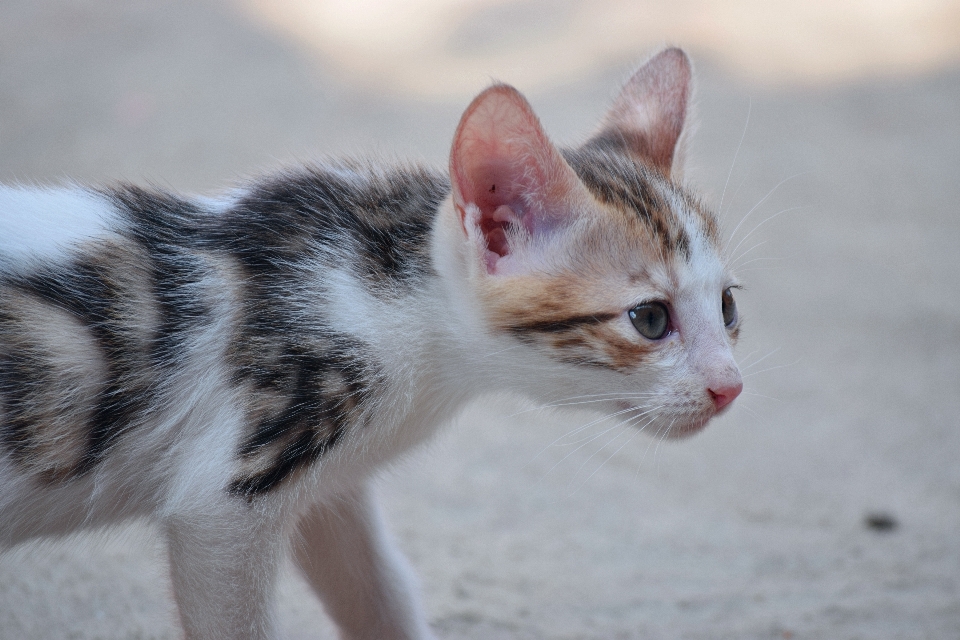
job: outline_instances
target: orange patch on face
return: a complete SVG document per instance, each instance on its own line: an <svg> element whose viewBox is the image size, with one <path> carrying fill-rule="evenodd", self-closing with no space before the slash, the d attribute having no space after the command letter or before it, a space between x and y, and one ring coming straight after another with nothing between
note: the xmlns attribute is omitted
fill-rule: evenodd
<svg viewBox="0 0 960 640"><path fill-rule="evenodd" d="M571 274L566 276L512 278L508 283L496 282L486 289L484 297L490 323L494 330L507 333L526 343L539 346L555 359L574 364L603 367L624 371L633 369L642 363L655 347L638 337L626 336L613 325L627 311L624 301L630 298L611 290L598 285L602 280ZM625 273L621 275L624 291L629 291L629 276Z"/></svg>
<svg viewBox="0 0 960 640"><path fill-rule="evenodd" d="M611 368L621 371L629 371L649 360L650 354L656 350L655 343L640 338L632 340L625 339L622 334L609 325L603 325L595 328Z"/></svg>

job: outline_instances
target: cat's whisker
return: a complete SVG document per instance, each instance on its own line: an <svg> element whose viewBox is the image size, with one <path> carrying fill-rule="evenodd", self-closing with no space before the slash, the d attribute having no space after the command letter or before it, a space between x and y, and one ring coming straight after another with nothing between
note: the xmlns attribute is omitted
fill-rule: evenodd
<svg viewBox="0 0 960 640"><path fill-rule="evenodd" d="M589 427L604 421L617 415L618 414L612 414L604 417L602 419L594 421L575 430L566 434L562 440L585 430ZM562 447L574 445L584 441L584 439L591 437L587 435L585 438L553 445ZM656 409L651 409L637 414L636 416L632 416L627 420L630 420L647 415Z"/></svg>
<svg viewBox="0 0 960 640"><path fill-rule="evenodd" d="M804 208L799 205L791 207L781 210L765 219L754 227L753 229L742 238L730 253L735 254L736 252L743 243L761 228L765 225L783 214Z"/></svg>
<svg viewBox="0 0 960 640"><path fill-rule="evenodd" d="M559 460L550 470L551 471L561 463L579 450L615 429L619 429L619 432L596 451L591 454L582 462L573 475L574 478L591 459L619 437L625 431L629 430L631 425L637 418L633 417L619 422L608 429L606 429L588 440Z"/></svg>
<svg viewBox="0 0 960 640"><path fill-rule="evenodd" d="M654 459L657 465L657 475L659 479L660 473L660 463L659 450L662 443L666 438L676 421L676 418L674 418L663 432L663 433L659 438L657 445L654 451Z"/></svg>
<svg viewBox="0 0 960 640"><path fill-rule="evenodd" d="M564 396L555 400L556 401L561 402L569 400L575 400L583 398L604 397L618 396L629 397L648 395L653 395L649 392L629 392L625 393L621 392L602 392L604 393L582 394L583 395Z"/></svg>
<svg viewBox="0 0 960 640"><path fill-rule="evenodd" d="M499 350L486 354L481 358L485 359L496 356L515 349L522 347L524 345L519 344L515 344Z"/></svg>
<svg viewBox="0 0 960 640"><path fill-rule="evenodd" d="M742 403L737 406L742 409L747 411L759 420L762 420L761 416L754 410L745 403Z"/></svg>
<svg viewBox="0 0 960 640"><path fill-rule="evenodd" d="M574 495L581 488L615 456L635 438L638 434L642 432L645 427L632 429L633 432L628 439L611 454L588 476L581 483L570 495Z"/></svg>
<svg viewBox="0 0 960 640"><path fill-rule="evenodd" d="M585 459L581 463L577 470L572 475L571 479L576 477L587 463L623 434L630 429L628 425L630 421L628 420L617 424L620 429L618 433L610 439Z"/></svg>
<svg viewBox="0 0 960 640"><path fill-rule="evenodd" d="M564 461L588 444L601 437L610 431L623 425L623 423L618 423L613 426L599 433L586 440L576 448L569 452L558 461L547 471L545 475L551 472Z"/></svg>
<svg viewBox="0 0 960 640"><path fill-rule="evenodd" d="M746 266L757 262L770 261L780 261L785 258L779 257L761 256L763 257L757 257L742 263L736 266L732 267L738 273L743 273L743 272L756 270L756 268L746 269L746 270L742 268Z"/></svg>
<svg viewBox="0 0 960 640"><path fill-rule="evenodd" d="M740 364L741 371L745 371L755 366L764 361L764 360L780 351L782 347L776 347L765 355L761 357L755 361L748 364Z"/></svg>
<svg viewBox="0 0 960 640"><path fill-rule="evenodd" d="M653 397L657 394L649 393L636 393L632 394L616 393L608 394L595 394L600 397L594 399L571 402L564 400L551 403L542 404L515 412L505 417L514 417L526 413L560 407L576 406L582 404L590 404L623 399L639 399ZM589 395L585 395L584 398L589 398ZM574 395L571 399L579 397Z"/></svg>
<svg viewBox="0 0 960 640"><path fill-rule="evenodd" d="M613 414L605 415L599 417L587 423L567 432L559 437L549 444L543 447L527 464L531 463L534 461L547 450L556 446L565 439L580 433L589 428L610 418L613 418L624 413L634 410L634 408L619 411Z"/></svg>
<svg viewBox="0 0 960 640"><path fill-rule="evenodd" d="M641 394L617 394L607 397L567 402L560 402L542 405L538 408L543 409L572 406L583 404L591 404L603 402L608 402L616 400L636 399L640 399L652 397L657 394Z"/></svg>
<svg viewBox="0 0 960 640"><path fill-rule="evenodd" d="M636 392L632 393L616 392L606 392L602 393L586 394L560 397L540 406L552 406L553 403L561 403L565 402L591 398L602 398L606 399L615 398L630 398L654 395L649 392Z"/></svg>
<svg viewBox="0 0 960 640"><path fill-rule="evenodd" d="M748 127L752 110L752 97L748 103L748 109L743 130L725 183L718 208L718 217L722 215L725 194L734 170L738 156L744 140Z"/></svg>
<svg viewBox="0 0 960 640"><path fill-rule="evenodd" d="M746 396L750 396L759 397L776 401L780 402L780 399L775 397L755 392L747 391L743 391L740 395Z"/></svg>
<svg viewBox="0 0 960 640"><path fill-rule="evenodd" d="M651 447L654 443L659 435L661 427L658 427L657 431L650 439L638 464L637 470L635 474L635 479L639 477L639 473L647 455ZM651 421L644 425L644 429L652 423L652 418Z"/></svg>
<svg viewBox="0 0 960 640"><path fill-rule="evenodd" d="M742 266L749 263L749 261L746 263L740 262L743 258L751 252L760 247L769 243L766 239L755 244L738 255L731 259L732 268L736 269L740 266Z"/></svg>
<svg viewBox="0 0 960 640"><path fill-rule="evenodd" d="M557 398L551 401L542 406L552 406L558 403L563 403L585 399L612 399L625 398L648 397L654 395L652 392L608 392L604 393L587 394Z"/></svg>
<svg viewBox="0 0 960 640"><path fill-rule="evenodd" d="M742 376L744 378L752 377L753 376L771 371L783 368L794 366L799 363L802 359L798 359L791 363L776 366L765 369L758 371L751 372Z"/></svg>
<svg viewBox="0 0 960 640"><path fill-rule="evenodd" d="M745 223L752 213L780 188L785 183L806 173L810 173L805 171L788 177L780 181L748 211L744 215L730 233L730 235L726 245L724 245L723 250L728 255L727 250L735 237L741 226Z"/></svg>
<svg viewBox="0 0 960 640"><path fill-rule="evenodd" d="M748 361L756 353L761 350L761 347L758 347L742 358L738 362L738 366L742 369L744 365L742 364Z"/></svg>
<svg viewBox="0 0 960 640"><path fill-rule="evenodd" d="M639 414L641 415L632 416L624 420L618 422L617 425L623 427L623 430L627 430L641 420L646 414ZM608 442L585 460L583 462L574 474L574 478L582 469L594 456L605 448L610 443ZM609 441L611 442L621 435L619 434Z"/></svg>
<svg viewBox="0 0 960 640"><path fill-rule="evenodd" d="M744 185L749 177L749 171L740 182L737 187L731 199L731 205L733 201L734 202L741 191ZM720 215L718 212L718 216Z"/></svg>
<svg viewBox="0 0 960 640"><path fill-rule="evenodd" d="M792 180L807 174L812 173L812 171L804 171L792 175L782 180L776 185L748 211L730 234L729 238L724 248L724 253L728 255L736 252L736 248L731 252L726 251L733 240L737 231L756 209L760 206L784 184ZM749 237L756 229L756 226L752 232L743 238Z"/></svg>

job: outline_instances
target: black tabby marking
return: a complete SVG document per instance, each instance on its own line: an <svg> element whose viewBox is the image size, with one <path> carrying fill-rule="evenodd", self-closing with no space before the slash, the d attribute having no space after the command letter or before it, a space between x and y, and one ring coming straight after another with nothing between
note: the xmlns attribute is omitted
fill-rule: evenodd
<svg viewBox="0 0 960 640"><path fill-rule="evenodd" d="M128 233L143 246L148 256L152 292L159 310L159 320L151 346L154 362L161 367L174 368L186 353L186 343L191 333L209 320L211 312L200 286L209 269L195 250L201 244L203 219L207 215L196 204L166 193L149 191L133 186L124 186L105 192L131 223Z"/></svg>
<svg viewBox="0 0 960 640"><path fill-rule="evenodd" d="M412 286L432 273L429 254L429 235L437 207L450 190L446 178L423 169L393 170L380 176L362 167L342 165L328 168L305 168L256 185L229 213L216 233L216 244L234 254L252 272L269 271L297 264L325 249L332 251L373 284L389 280L392 289L399 285Z"/></svg>
<svg viewBox="0 0 960 640"><path fill-rule="evenodd" d="M85 427L78 429L63 424L63 420L86 422L90 407L75 407L72 415L63 416L64 410L53 410L62 382L58 384L58 370L52 363L51 354L31 342L19 318L5 309L0 308L0 413L4 419L0 440L18 462L41 473L49 481L59 481L74 475L82 457L87 436Z"/></svg>
<svg viewBox="0 0 960 640"><path fill-rule="evenodd" d="M148 414L162 404L163 392L179 360L185 356L189 335L210 317L199 282L208 270L190 246L195 243L199 209L179 199L130 187L103 192L117 206L121 222L114 236L80 245L69 259L23 274L6 276L0 283L6 294L0 300L0 391L6 423L1 439L23 464L60 480L83 475L101 462L123 434L141 424ZM57 346L40 344L43 323L32 315L31 326L25 326L24 306L48 305L50 314L65 313L75 321L76 329L92 339L96 349L73 367L88 370L84 393L77 390L77 382L52 367L64 353L49 352ZM85 336L59 336L58 340L81 341ZM101 380L93 373L101 363L105 372ZM82 449L75 456L69 448Z"/></svg>
<svg viewBox="0 0 960 640"><path fill-rule="evenodd" d="M684 199L693 211L700 212L700 206L682 191L673 188L667 179L646 166L635 162L626 152L625 147L615 139L601 137L593 140L577 150L564 150L564 156L584 184L600 201L634 213L646 224L666 254L677 253L689 261L691 257L688 233L665 198L665 192ZM715 224L710 216L700 215L704 223Z"/></svg>
<svg viewBox="0 0 960 640"><path fill-rule="evenodd" d="M273 372L288 396L286 406L261 419L250 436L244 442L239 451L245 472L233 481L230 488L233 493L251 495L266 492L274 488L292 474L317 460L340 440L348 427L359 422L362 406L370 395L370 377L364 370L364 365L341 346L322 354L285 353L283 358L284 372ZM281 389L257 387L252 396L261 398Z"/></svg>
<svg viewBox="0 0 960 640"><path fill-rule="evenodd" d="M247 390L250 430L239 450L241 470L229 487L233 493L251 495L271 491L295 473L311 464L339 442L348 427L361 423L363 407L377 383L376 357L348 338L331 332L320 312L323 300L309 299L322 289L322 281L307 292L301 286L304 277L319 277L315 264L330 264L330 268L348 268L367 281L372 291L388 295L398 287L414 287L434 274L429 256L429 237L436 212L448 189L445 179L420 169L396 170L381 175L369 169L345 165L326 169L308 168L256 185L226 216L213 235L213 244L233 257L242 269L242 311L230 353L236 384ZM305 319L304 308L314 309Z"/></svg>
<svg viewBox="0 0 960 640"><path fill-rule="evenodd" d="M507 329L520 337L531 332L540 333L548 333L552 334L569 332L582 326L598 324L612 320L619 315L614 313L598 313L598 314L570 317L557 320L537 320L511 326Z"/></svg>
<svg viewBox="0 0 960 640"><path fill-rule="evenodd" d="M99 357L105 365L106 374L99 391L93 399L88 428L88 444L72 475L81 475L98 463L124 430L130 428L150 405L153 398L153 383L149 364L142 359L143 345L138 338L139 329L132 326L139 318L129 316L131 303L141 302L131 290L135 288L141 274L128 266L129 252L113 245L95 254L81 256L70 264L51 267L25 276L10 279L8 285L20 292L66 312L79 321L96 342ZM8 408L16 418L15 429L20 442L41 437L32 431L44 428L43 424L33 418L50 411L49 407L34 406L26 400L44 384L56 385L56 377L14 379L10 372L23 368L22 356L12 353L5 364L10 367L3 392ZM62 410L69 413L77 412L76 408L66 407ZM43 352L35 344L32 352ZM43 395L56 396L55 391Z"/></svg>

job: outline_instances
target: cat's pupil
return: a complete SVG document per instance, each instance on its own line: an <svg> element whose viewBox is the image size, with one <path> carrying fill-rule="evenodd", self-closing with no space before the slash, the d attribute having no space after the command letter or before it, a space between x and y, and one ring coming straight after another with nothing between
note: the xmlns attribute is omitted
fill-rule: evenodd
<svg viewBox="0 0 960 640"><path fill-rule="evenodd" d="M634 326L641 335L652 340L659 340L666 335L669 325L669 311L662 302L650 302L638 305L629 311L628 314Z"/></svg>
<svg viewBox="0 0 960 640"><path fill-rule="evenodd" d="M731 328L735 323L737 319L737 310L735 301L733 297L731 289L729 287L723 291L721 299L721 306L724 325Z"/></svg>

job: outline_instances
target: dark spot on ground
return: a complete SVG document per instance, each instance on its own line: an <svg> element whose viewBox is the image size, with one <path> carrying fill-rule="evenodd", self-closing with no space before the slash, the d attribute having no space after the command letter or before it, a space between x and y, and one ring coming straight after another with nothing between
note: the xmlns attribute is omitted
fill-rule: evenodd
<svg viewBox="0 0 960 640"><path fill-rule="evenodd" d="M864 524L868 529L879 532L890 532L896 529L900 525L895 517L888 513L880 512L868 513L864 518Z"/></svg>

